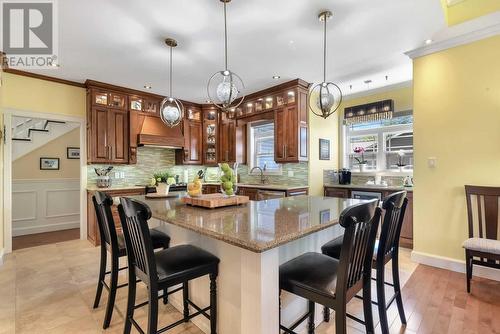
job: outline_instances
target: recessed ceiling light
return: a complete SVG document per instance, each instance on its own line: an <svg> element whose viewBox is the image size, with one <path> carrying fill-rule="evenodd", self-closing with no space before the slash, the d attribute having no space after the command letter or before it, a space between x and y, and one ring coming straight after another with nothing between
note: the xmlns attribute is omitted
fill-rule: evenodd
<svg viewBox="0 0 500 334"><path fill-rule="evenodd" d="M434 41L431 39L427 39L426 41L425 39L425 44L428 45L432 43Z"/></svg>
<svg viewBox="0 0 500 334"><path fill-rule="evenodd" d="M151 88L152 90L152 86L148 85L147 85L142 86L146 89L150 90Z"/></svg>
<svg viewBox="0 0 500 334"><path fill-rule="evenodd" d="M280 76L276 75L275 74L272 78L276 80L280 79Z"/></svg>

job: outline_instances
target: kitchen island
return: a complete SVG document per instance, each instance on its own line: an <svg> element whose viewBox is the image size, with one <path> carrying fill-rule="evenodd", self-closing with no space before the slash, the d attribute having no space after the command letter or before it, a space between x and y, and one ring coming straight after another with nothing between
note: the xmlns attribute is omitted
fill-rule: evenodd
<svg viewBox="0 0 500 334"><path fill-rule="evenodd" d="M147 199L143 196L134 196L149 205L152 212L151 226L160 228L171 236L173 245L189 243L209 251L220 258L219 275L217 284L218 306L218 333L223 334L271 334L278 333L279 317L279 265L305 252L318 251L323 244L343 233L343 229L338 223L339 216L344 208L360 202L359 200L309 196L301 196L255 202L252 201L244 205L210 210L188 206L182 203L179 198L166 200ZM282 323L288 324L303 314L306 304L302 299L282 293ZM197 305L209 305L209 296L207 278L203 278L190 284L190 295ZM208 320L198 316L192 321L204 332L209 333ZM173 295L170 301L177 309L182 310L182 302L180 296ZM317 325L321 322L322 316L318 305Z"/></svg>

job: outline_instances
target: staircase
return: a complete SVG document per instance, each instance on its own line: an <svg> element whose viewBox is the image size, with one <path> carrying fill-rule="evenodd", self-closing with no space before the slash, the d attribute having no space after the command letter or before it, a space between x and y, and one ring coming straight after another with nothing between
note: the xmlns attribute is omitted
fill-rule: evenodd
<svg viewBox="0 0 500 334"><path fill-rule="evenodd" d="M46 119L19 117L15 116L12 120L12 160L14 161L40 147L78 127L77 123L66 122Z"/></svg>

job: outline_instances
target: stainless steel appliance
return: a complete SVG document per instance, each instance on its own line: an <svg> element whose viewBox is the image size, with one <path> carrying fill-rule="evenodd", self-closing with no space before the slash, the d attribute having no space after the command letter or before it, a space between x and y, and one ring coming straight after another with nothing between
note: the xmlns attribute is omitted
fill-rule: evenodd
<svg viewBox="0 0 500 334"><path fill-rule="evenodd" d="M378 192L364 191L357 191L355 190L351 192L351 198L356 199L370 200L371 199L377 199L381 200L382 198L382 193Z"/></svg>
<svg viewBox="0 0 500 334"><path fill-rule="evenodd" d="M257 200L265 200L269 199L282 198L286 197L286 193L284 191L280 191L262 190L258 190L257 193Z"/></svg>

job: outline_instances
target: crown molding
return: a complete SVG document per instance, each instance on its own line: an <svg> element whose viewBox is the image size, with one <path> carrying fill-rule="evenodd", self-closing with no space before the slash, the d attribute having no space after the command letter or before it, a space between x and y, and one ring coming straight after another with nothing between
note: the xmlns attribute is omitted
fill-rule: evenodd
<svg viewBox="0 0 500 334"><path fill-rule="evenodd" d="M409 81L406 81L394 84L367 90L345 95L343 101L347 101L359 98L387 92L399 89L412 87L413 81L411 80L407 80Z"/></svg>
<svg viewBox="0 0 500 334"><path fill-rule="evenodd" d="M499 11L458 25L446 28L438 33L432 43L428 45L404 53L412 59L418 58L424 56L446 50L455 47L475 42L480 40L498 35L500 35L500 11Z"/></svg>

